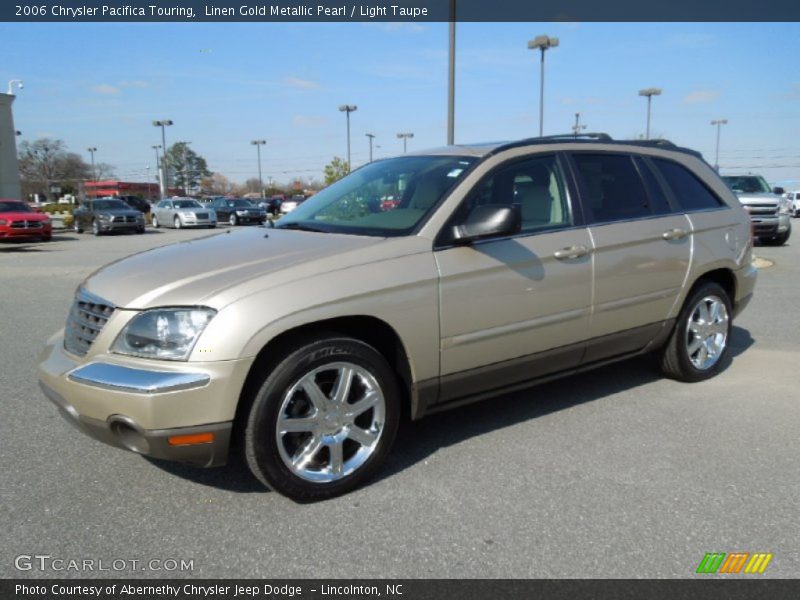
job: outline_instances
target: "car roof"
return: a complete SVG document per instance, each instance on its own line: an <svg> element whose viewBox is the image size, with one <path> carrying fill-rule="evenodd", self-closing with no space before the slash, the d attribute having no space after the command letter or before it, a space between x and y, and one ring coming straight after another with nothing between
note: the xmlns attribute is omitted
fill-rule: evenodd
<svg viewBox="0 0 800 600"><path fill-rule="evenodd" d="M409 152L408 155L434 155L484 157L503 151L519 147L541 145L574 145L583 149L599 145L614 145L631 149L644 148L656 148L689 154L702 158L701 154L694 150L678 146L668 140L663 139L645 140L615 140L606 133L590 133L577 136L570 134L547 136L530 138L514 141L451 145L421 151Z"/></svg>

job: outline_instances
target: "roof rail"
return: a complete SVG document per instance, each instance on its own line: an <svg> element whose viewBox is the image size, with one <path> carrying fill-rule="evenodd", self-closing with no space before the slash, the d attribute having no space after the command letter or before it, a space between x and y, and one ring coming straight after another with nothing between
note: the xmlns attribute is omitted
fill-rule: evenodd
<svg viewBox="0 0 800 600"><path fill-rule="evenodd" d="M560 141L567 142L575 142L587 146L593 143L625 146L634 146L669 149L702 158L702 154L694 150L678 146L669 140L663 139L639 140L615 140L609 135L605 133L584 133L582 134L563 134L529 138L505 144L494 148L489 155L513 148L538 144L547 144Z"/></svg>
<svg viewBox="0 0 800 600"><path fill-rule="evenodd" d="M629 143L644 146L657 146L673 148L678 147L674 143L669 140L665 139L654 139L644 140L637 139L633 140L620 140Z"/></svg>
<svg viewBox="0 0 800 600"><path fill-rule="evenodd" d="M546 136L542 136L532 139L547 140L572 139L586 139L604 141L610 141L614 139L609 134L600 132L594 132L592 133L581 133L577 134L573 133L565 134L559 134Z"/></svg>

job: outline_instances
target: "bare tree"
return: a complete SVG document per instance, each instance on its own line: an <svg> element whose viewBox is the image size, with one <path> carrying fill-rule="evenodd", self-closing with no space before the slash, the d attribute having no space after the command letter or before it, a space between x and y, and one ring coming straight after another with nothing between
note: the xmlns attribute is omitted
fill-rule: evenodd
<svg viewBox="0 0 800 600"><path fill-rule="evenodd" d="M52 187L59 187L61 193L78 193L81 183L91 178L91 168L79 154L67 152L65 143L61 140L42 138L32 142L24 141L20 144L18 155L19 166L24 196L39 194L45 197L50 196Z"/></svg>

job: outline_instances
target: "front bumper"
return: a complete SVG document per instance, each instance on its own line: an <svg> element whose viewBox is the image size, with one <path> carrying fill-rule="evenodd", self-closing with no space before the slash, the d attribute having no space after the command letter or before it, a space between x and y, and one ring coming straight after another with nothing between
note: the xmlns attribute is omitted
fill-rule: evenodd
<svg viewBox="0 0 800 600"><path fill-rule="evenodd" d="M790 219L790 215L781 215L774 217L751 217L751 221L753 229L753 233L755 237L771 237L776 236L785 232L791 227Z"/></svg>
<svg viewBox="0 0 800 600"><path fill-rule="evenodd" d="M65 351L63 347L63 336L59 334L48 341L39 366L39 384L44 393L59 409L63 417L85 434L107 444L148 456L208 467L222 465L227 461L233 421L240 393L252 360L159 364L165 361L132 360L111 354L97 354L81 359ZM201 438L174 439L174 437L204 434Z"/></svg>
<svg viewBox="0 0 800 600"><path fill-rule="evenodd" d="M28 239L33 240L38 240L44 237L50 237L52 234L52 226L49 224L42 227L15 228L7 227L0 228L0 239L9 240L24 240Z"/></svg>
<svg viewBox="0 0 800 600"><path fill-rule="evenodd" d="M55 404L63 418L83 433L97 440L112 446L154 458L187 463L203 467L221 466L227 462L232 426L232 422L228 422L189 427L154 430L143 429L133 420L122 415L112 415L105 421L82 415L57 392L40 381L40 386L45 396ZM202 443L186 444L170 442L180 437L184 438L198 434L209 434L211 441Z"/></svg>
<svg viewBox="0 0 800 600"><path fill-rule="evenodd" d="M216 226L217 222L216 219L199 219L194 217L184 216L180 217L182 226L187 227L194 227L196 226L201 227Z"/></svg>
<svg viewBox="0 0 800 600"><path fill-rule="evenodd" d="M98 221L101 232L122 231L134 231L142 229L146 226L143 220L142 221L132 222L120 222Z"/></svg>

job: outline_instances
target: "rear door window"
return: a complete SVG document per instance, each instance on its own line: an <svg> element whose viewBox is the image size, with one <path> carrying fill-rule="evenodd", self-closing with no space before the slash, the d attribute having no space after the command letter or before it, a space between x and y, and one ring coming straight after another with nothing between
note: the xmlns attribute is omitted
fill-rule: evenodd
<svg viewBox="0 0 800 600"><path fill-rule="evenodd" d="M671 190L675 200L684 211L715 209L726 205L692 173L685 167L672 161L661 159L652 159L653 163L662 175Z"/></svg>

